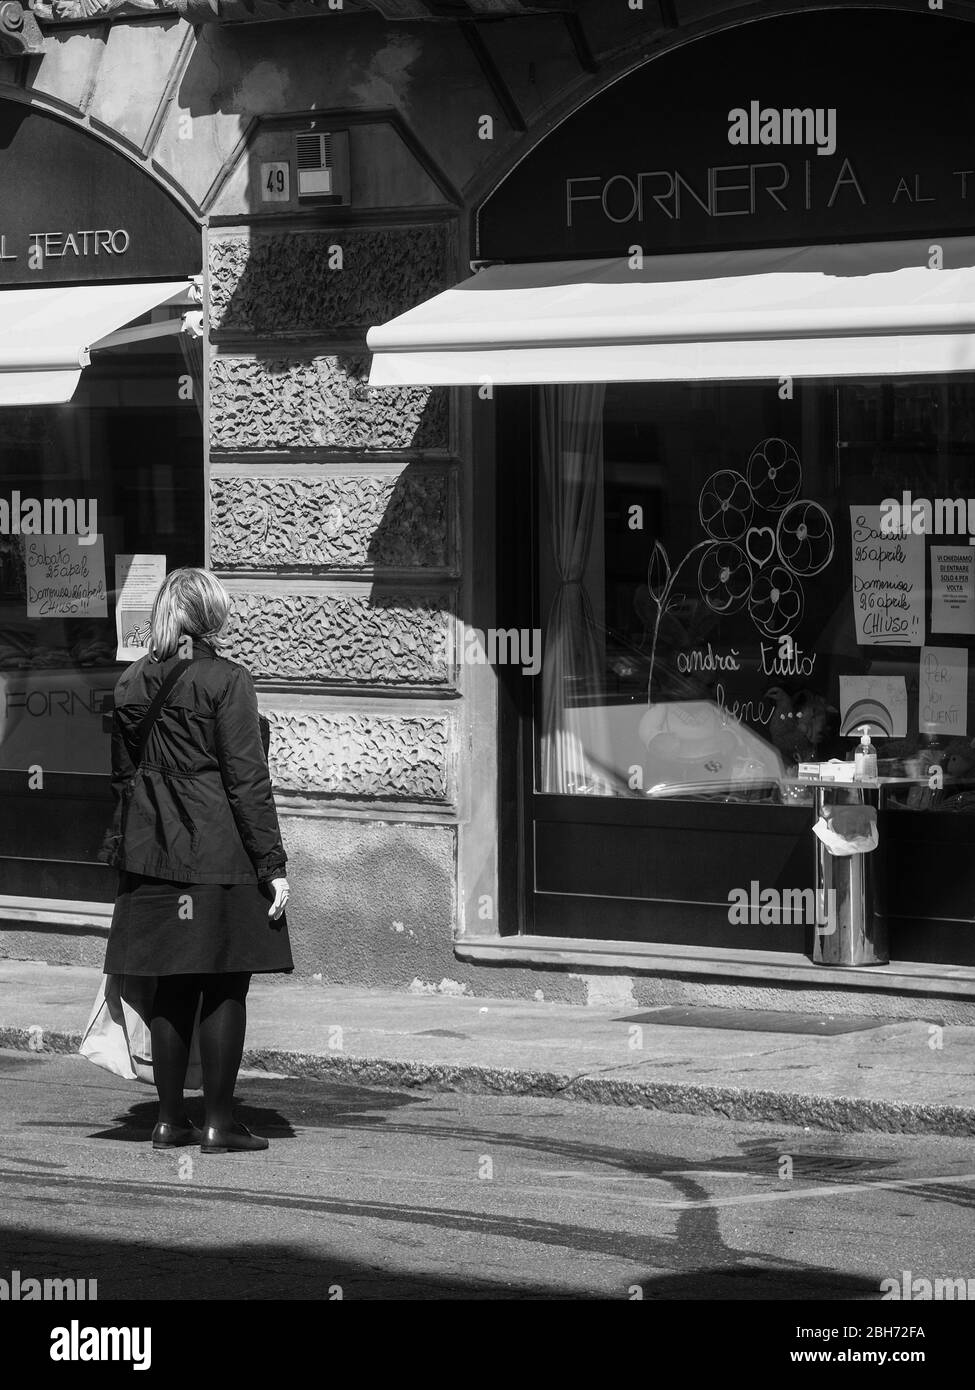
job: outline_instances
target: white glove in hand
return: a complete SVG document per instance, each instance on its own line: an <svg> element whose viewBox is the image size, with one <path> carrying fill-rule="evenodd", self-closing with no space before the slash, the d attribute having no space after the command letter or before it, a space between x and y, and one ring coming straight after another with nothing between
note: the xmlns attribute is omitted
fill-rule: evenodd
<svg viewBox="0 0 975 1390"><path fill-rule="evenodd" d="M271 885L274 891L274 898L267 915L277 921L285 910L289 894L289 886L287 878L278 877L271 879Z"/></svg>

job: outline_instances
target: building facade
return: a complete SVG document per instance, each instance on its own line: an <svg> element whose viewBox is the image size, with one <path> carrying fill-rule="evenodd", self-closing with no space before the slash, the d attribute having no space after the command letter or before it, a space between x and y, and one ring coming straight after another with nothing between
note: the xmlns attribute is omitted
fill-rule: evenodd
<svg viewBox="0 0 975 1390"><path fill-rule="evenodd" d="M880 554L879 509L887 497L968 498L975 442L970 329L956 295L973 260L975 162L966 133L964 72L975 38L971 6L625 3L177 0L171 8L55 0L8 20L1 74L8 190L0 272L8 332L19 289L159 289L118 309L67 404L6 395L2 496L98 497L103 599L45 615L25 588L23 537L5 536L0 952L99 964L111 909L112 875L95 860L108 808L103 698L118 673L116 616L132 564L209 564L235 594L234 655L252 670L272 729L271 764L294 888L289 915L298 974L335 983L646 1005L708 1001L968 1019L975 987L975 896L968 892L969 651L975 610L958 538L910 533ZM782 782L796 762L845 754L857 713L873 727L893 785L880 818L891 965L848 969L817 960L817 924L777 911L735 920L733 894L813 888L812 797ZM670 338L618 333L632 284L673 327ZM481 266L453 321L411 326L411 312L469 278ZM826 277L828 294L797 306L774 283L795 272ZM910 277L941 268L959 277L932 304ZM10 380L52 368L40 349L10 357ZM185 324L196 276L202 285L202 340ZM825 303L832 327L795 327ZM759 345L727 361L746 324ZM913 63L909 93L887 74Z"/></svg>

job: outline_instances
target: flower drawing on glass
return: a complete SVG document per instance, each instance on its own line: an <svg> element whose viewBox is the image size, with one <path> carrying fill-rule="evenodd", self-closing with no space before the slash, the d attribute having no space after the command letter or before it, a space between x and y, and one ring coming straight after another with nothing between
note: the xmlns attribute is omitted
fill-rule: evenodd
<svg viewBox="0 0 975 1390"><path fill-rule="evenodd" d="M770 437L758 443L752 451L746 469L748 485L755 505L769 511L779 511L793 501L798 496L802 483L801 465L797 451L788 441L777 437Z"/></svg>
<svg viewBox="0 0 975 1390"><path fill-rule="evenodd" d="M663 619L680 609L681 575L688 562L697 554L697 587L702 601L713 613L724 616L746 611L760 635L771 638L790 637L802 619L805 602L802 580L819 574L833 559L835 538L833 523L824 508L814 501L797 498L802 486L801 462L794 446L783 438L769 437L759 442L750 453L744 474L727 468L712 473L703 484L699 497L699 518L708 538L694 545L673 567L662 543L655 540L648 567L647 590L656 612L651 645L647 703L653 703L653 676Z"/></svg>
<svg viewBox="0 0 975 1390"><path fill-rule="evenodd" d="M824 508L814 501L800 500L787 507L780 515L776 533L776 546L779 559L794 573L806 577L816 576L829 564L834 552L834 533L832 523Z"/></svg>
<svg viewBox="0 0 975 1390"><path fill-rule="evenodd" d="M700 593L708 607L719 614L728 614L740 611L747 604L753 581L753 575L749 559L740 546L730 542L724 543L716 542L707 549L701 559L698 571L698 581Z"/></svg>
<svg viewBox="0 0 975 1390"><path fill-rule="evenodd" d="M743 537L750 523L754 507L752 491L747 480L734 470L726 469L712 474L704 484L699 499L699 514L703 527L715 541L736 541Z"/></svg>
<svg viewBox="0 0 975 1390"><path fill-rule="evenodd" d="M679 577L683 568L694 555L710 547L707 541L699 542L691 548L675 566L671 566L665 547L657 539L648 566L647 588L650 598L657 610L653 629L648 676L648 706L653 704L653 676L661 624L664 617L678 607Z"/></svg>
<svg viewBox="0 0 975 1390"><path fill-rule="evenodd" d="M798 578L787 567L775 565L755 577L748 600L749 613L755 625L762 634L773 638L789 634L801 619L804 603L803 591Z"/></svg>
<svg viewBox="0 0 975 1390"><path fill-rule="evenodd" d="M753 447L743 474L726 468L709 475L698 498L701 523L712 540L698 566L698 586L703 601L714 613L733 614L747 607L755 627L764 636L776 637L791 634L800 620L805 606L801 580L821 573L833 558L835 539L832 521L820 503L797 498L802 486L802 466L795 447L785 439L768 436Z"/></svg>

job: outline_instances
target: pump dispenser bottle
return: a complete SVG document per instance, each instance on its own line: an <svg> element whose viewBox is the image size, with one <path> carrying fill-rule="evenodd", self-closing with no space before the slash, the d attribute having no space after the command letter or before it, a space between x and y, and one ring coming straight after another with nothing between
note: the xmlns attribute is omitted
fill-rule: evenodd
<svg viewBox="0 0 975 1390"><path fill-rule="evenodd" d="M862 735L861 741L855 752L855 762L854 775L856 780L875 780L878 775L878 768L876 752L871 742L869 725L857 726Z"/></svg>

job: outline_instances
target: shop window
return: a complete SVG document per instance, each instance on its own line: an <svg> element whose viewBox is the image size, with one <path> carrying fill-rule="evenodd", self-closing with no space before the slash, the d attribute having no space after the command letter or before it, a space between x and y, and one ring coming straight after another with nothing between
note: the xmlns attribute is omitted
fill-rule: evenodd
<svg viewBox="0 0 975 1390"><path fill-rule="evenodd" d="M791 780L799 763L852 758L860 724L870 724L882 774L916 779L890 791L889 806L975 811L975 725L969 670L975 623L975 386L962 376L885 379L557 386L536 391L537 622L543 655L535 686L535 789L540 795L689 799L795 806L808 795Z"/></svg>
<svg viewBox="0 0 975 1390"><path fill-rule="evenodd" d="M0 408L0 501L7 509L0 550L0 897L109 901L115 876L96 859L111 811L109 712L113 688L128 659L118 660L119 556L163 556L165 570L204 561L203 447L198 367L174 339L97 354L69 405ZM11 512L23 518L36 501L48 534L18 534ZM62 533L66 525L91 526L92 538ZM132 610L123 625L134 631L148 614Z"/></svg>

